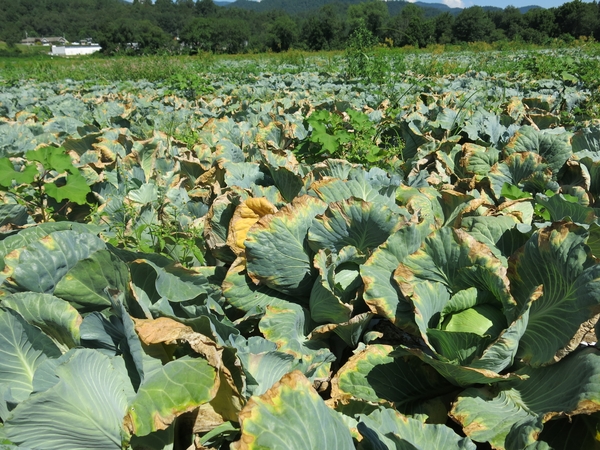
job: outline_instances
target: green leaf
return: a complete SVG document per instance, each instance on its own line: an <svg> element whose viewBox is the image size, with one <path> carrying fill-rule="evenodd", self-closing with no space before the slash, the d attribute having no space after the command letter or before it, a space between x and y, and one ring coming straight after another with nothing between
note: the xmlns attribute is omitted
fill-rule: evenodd
<svg viewBox="0 0 600 450"><path fill-rule="evenodd" d="M251 337L247 340L240 336L234 340L234 345L237 351L236 354L240 361L246 375L246 385L247 395L261 395L274 385L283 375L292 371L298 366L299 360L290 354L278 351L276 344L261 337L255 336Z"/></svg>
<svg viewBox="0 0 600 450"><path fill-rule="evenodd" d="M508 199L513 200L525 198L532 198L531 193L527 192L523 192L519 187L505 182L502 186L501 192L501 196L502 196Z"/></svg>
<svg viewBox="0 0 600 450"><path fill-rule="evenodd" d="M396 206L393 198L385 197L376 189L364 179L356 179L344 180L336 178L324 178L326 179L316 181L310 185L309 194L316 196L328 204L332 203L343 202L353 198L367 202L381 204L385 205L390 208Z"/></svg>
<svg viewBox="0 0 600 450"><path fill-rule="evenodd" d="M33 221L28 214L27 208L19 204L2 204L0 207L0 227L10 224L21 226ZM3 266L2 260L0 260L0 264Z"/></svg>
<svg viewBox="0 0 600 450"><path fill-rule="evenodd" d="M49 294L44 294L29 292L23 292L3 297L0 302L2 306L10 308L18 312L27 322L38 327L46 334L50 337L64 350L78 346L80 338L79 327L82 321L81 317L77 310L66 301L53 296Z"/></svg>
<svg viewBox="0 0 600 450"><path fill-rule="evenodd" d="M467 387L474 384L489 384L495 382L510 380L518 377L513 374L501 375L493 371L486 368L479 368L459 365L454 362L448 361L439 356L432 356L429 352L425 353L423 350L416 348L409 348L402 346L398 346L390 356L396 357L407 356L415 356L431 366L448 381L456 386L463 387Z"/></svg>
<svg viewBox="0 0 600 450"><path fill-rule="evenodd" d="M261 183L264 178L264 174L260 170L260 166L257 164L249 162L238 162L238 163L227 161L224 165L225 172L224 176L224 180L227 186L237 186L246 189L252 188L252 185Z"/></svg>
<svg viewBox="0 0 600 450"><path fill-rule="evenodd" d="M385 243L375 250L369 259L359 268L364 285L364 299L371 311L386 318L399 327L409 330L415 330L413 308L410 302L404 299L397 284L393 278L393 274L400 262L404 260L408 255L414 253L421 246L421 235L415 225L408 224L390 236Z"/></svg>
<svg viewBox="0 0 600 450"><path fill-rule="evenodd" d="M93 309L102 309L111 305L104 290L108 287L123 292L128 292L129 274L127 266L116 256L107 250L99 250L88 257L77 262L64 276L57 284L54 291L54 295L70 302L77 308L86 310Z"/></svg>
<svg viewBox="0 0 600 450"><path fill-rule="evenodd" d="M528 240L529 236L517 227L518 223L514 217L510 216L472 216L463 218L461 222L461 227L477 240L487 245L494 254L497 257L503 261L510 256L523 245Z"/></svg>
<svg viewBox="0 0 600 450"><path fill-rule="evenodd" d="M65 178L66 184L59 186L57 182L51 183L47 183L44 185L44 189L47 195L53 198L58 202L65 200L82 205L87 204L86 196L91 190L83 176L78 172L66 174Z"/></svg>
<svg viewBox="0 0 600 450"><path fill-rule="evenodd" d="M241 264L234 264L229 269L222 285L223 295L229 304L233 305L236 308L246 312L256 309L264 309L267 305L278 306L283 306L294 300L294 299L264 285L255 285L247 274L245 267Z"/></svg>
<svg viewBox="0 0 600 450"><path fill-rule="evenodd" d="M16 401L23 401L28 397L33 388L32 384L35 371L47 358L57 358L61 356L61 352L51 339L36 327L28 323L16 312L10 309L0 308L0 388L9 388L11 395ZM0 397L0 402L4 401Z"/></svg>
<svg viewBox="0 0 600 450"><path fill-rule="evenodd" d="M244 192L241 197L237 192L229 192L214 199L206 216L205 235L207 246L215 257L224 262L233 262L236 256L227 244L229 225L236 208L248 195Z"/></svg>
<svg viewBox="0 0 600 450"><path fill-rule="evenodd" d="M339 414L327 406L305 377L297 370L286 375L276 384L261 396L251 398L239 415L242 432L241 438L231 446L233 450L250 450L254 449L285 450L292 448L296 450L330 449L343 450L354 450L354 445L350 431Z"/></svg>
<svg viewBox="0 0 600 450"><path fill-rule="evenodd" d="M515 321L507 327L492 344L487 347L481 356L474 361L470 362L469 366L475 368L488 370L499 373L508 367L512 366L519 346L519 342L527 327L529 316L529 307L527 307Z"/></svg>
<svg viewBox="0 0 600 450"><path fill-rule="evenodd" d="M311 333L311 338L316 339L314 338L328 337L333 333L338 336L349 346L353 348L357 347L363 334L371 324L371 319L375 316L371 313L364 313L353 316L349 321L343 323L323 325L314 329Z"/></svg>
<svg viewBox="0 0 600 450"><path fill-rule="evenodd" d="M288 202L292 202L297 196L301 194L304 187L304 183L301 176L284 167L274 168L270 167L270 173L275 185L283 197Z"/></svg>
<svg viewBox="0 0 600 450"><path fill-rule="evenodd" d="M62 449L67 450L78 448L96 448L120 450L125 440L126 432L123 428L122 421L126 411L129 398L134 395L121 357L110 358L94 350L78 349L69 352L62 357L55 371L56 383L45 391L34 394L15 408L5 423L6 435L14 442L24 447Z"/></svg>
<svg viewBox="0 0 600 450"><path fill-rule="evenodd" d="M476 175L478 180L488 175L493 165L498 162L499 151L491 147L486 147L470 143L465 143L462 148L463 153L460 162L461 165L469 175Z"/></svg>
<svg viewBox="0 0 600 450"><path fill-rule="evenodd" d="M451 416L462 425L465 433L475 441L488 442L495 448L503 448L505 439L512 428L520 421L540 419L545 422L556 416L568 415L587 414L600 410L600 355L596 349L588 348L568 356L558 363L545 367L537 368L525 367L515 373L525 379L510 381L490 387L470 388L460 394L451 411Z"/></svg>
<svg viewBox="0 0 600 450"><path fill-rule="evenodd" d="M488 175L491 187L496 197L499 198L502 196L513 199L521 198L525 198L526 193L518 191L535 192L541 192L545 191L552 180L552 171L539 154L532 152L517 152L510 155L502 161L495 164L491 169Z"/></svg>
<svg viewBox="0 0 600 450"><path fill-rule="evenodd" d="M25 247L13 252L5 257L6 268L4 273L9 277L7 281L11 281L20 290L27 290L42 293L53 293L56 286L63 276L81 260L87 258L97 251L105 248L104 242L97 237L89 233L83 233L71 230L57 231L30 243Z"/></svg>
<svg viewBox="0 0 600 450"><path fill-rule="evenodd" d="M593 317L600 301L600 266L594 263L585 244L587 233L585 229L571 223L559 223L534 233L522 250L513 256L509 262L509 276L513 295L522 309L532 301L532 294L541 288L541 292L532 303L527 328L520 341L518 356L529 364L536 366L547 364L552 362L557 352L567 346L578 330L581 324Z"/></svg>
<svg viewBox="0 0 600 450"><path fill-rule="evenodd" d="M71 171L75 169L70 157L62 147L43 147L33 150L26 152L25 156L28 161L36 161L42 164L46 170L53 170L60 173L67 171Z"/></svg>
<svg viewBox="0 0 600 450"><path fill-rule="evenodd" d="M329 254L323 250L319 250L314 259L314 265L318 269L319 274L312 289L309 302L312 320L319 323L339 323L349 321L353 308L350 303L356 295L358 288L363 284L359 276L358 265L354 261L362 262L354 247L346 247L338 254ZM336 275L336 269L340 267ZM341 270L344 266L347 270Z"/></svg>
<svg viewBox="0 0 600 450"><path fill-rule="evenodd" d="M551 221L556 222L569 219L573 222L581 224L590 224L595 221L597 216L595 208L586 207L574 202L569 201L561 194L548 197L538 193L535 200L540 204L549 212Z"/></svg>
<svg viewBox="0 0 600 450"><path fill-rule="evenodd" d="M452 331L446 331L434 329L429 329L427 334L431 346L441 355L450 361L459 365L468 365L476 357L482 354L484 350L491 341L490 337L483 337L475 333Z"/></svg>
<svg viewBox="0 0 600 450"><path fill-rule="evenodd" d="M269 287L287 295L298 296L308 296L314 281L314 270L312 266L312 254L306 238L308 230L315 216L324 212L326 205L319 200L309 196L303 196L296 199L276 213L262 218L249 230L245 242L248 274L254 281L263 283Z"/></svg>
<svg viewBox="0 0 600 450"><path fill-rule="evenodd" d="M482 303L489 303L502 310L507 318L512 319L515 315L516 304L509 291L506 271L501 262L493 254L487 246L476 241L472 236L460 229L442 228L427 238L419 250L405 258L395 271L394 277L404 295L411 299L419 294L414 290L420 280L426 280L442 283L451 294L475 286ZM426 301L420 301L419 306L430 308ZM429 316L444 307L440 303ZM428 325L424 323L421 328Z"/></svg>
<svg viewBox="0 0 600 450"><path fill-rule="evenodd" d="M448 315L441 325L443 330L453 332L462 332L473 333L480 336L488 335L495 339L507 326L506 319L500 310L488 304L484 304L475 306L453 314Z"/></svg>
<svg viewBox="0 0 600 450"><path fill-rule="evenodd" d="M259 323L259 328L265 338L277 344L277 350L290 354L303 361L321 374L328 373L330 362L334 359L333 355L326 347L326 343L310 340L306 337L313 328L307 312L300 305L290 304L285 307L268 306L265 314Z"/></svg>
<svg viewBox="0 0 600 450"><path fill-rule="evenodd" d="M12 187L13 180L17 184L31 184L34 180L38 173L37 167L34 165L25 165L23 171L16 171L10 159L8 158L0 158L0 186L7 187Z"/></svg>
<svg viewBox="0 0 600 450"><path fill-rule="evenodd" d="M131 433L140 436L144 436L154 431L165 429L174 421L176 417L186 412L193 411L201 405L207 403L215 397L219 386L217 370L204 359L185 356L169 363L144 381L130 405L125 418L125 422Z"/></svg>
<svg viewBox="0 0 600 450"><path fill-rule="evenodd" d="M343 403L351 399L358 399L377 403L393 402L396 408L407 413L411 413L427 400L447 393L456 388L449 383L432 368L415 357L394 357L391 353L393 349L390 345L368 345L363 351L352 356L337 373L332 380L332 398Z"/></svg>
<svg viewBox="0 0 600 450"><path fill-rule="evenodd" d="M444 425L427 424L415 419L404 416L393 410L393 409L377 409L368 415L360 414L357 428L364 438L358 446L358 450L377 450L381 449L394 450L424 449L465 450L476 450L476 446L469 438L461 437L450 428Z"/></svg>
<svg viewBox="0 0 600 450"><path fill-rule="evenodd" d="M412 220L416 225L423 238L427 236L442 226L445 220L443 205L440 194L436 189L429 187L417 189L402 186L397 189L396 195L397 200L403 204L413 216Z"/></svg>
<svg viewBox="0 0 600 450"><path fill-rule="evenodd" d="M555 175L572 154L571 143L571 134L561 129L556 129L540 131L530 126L524 126L519 129L504 148L505 154L510 155L516 152L532 152L537 153L543 157Z"/></svg>
<svg viewBox="0 0 600 450"><path fill-rule="evenodd" d="M156 292L160 296L166 298L172 302L182 302L194 299L202 295L207 295L209 288L209 281L204 275L195 271L184 268L178 265L172 265L164 267L160 267L151 261L145 259L144 263L151 267L155 270L157 275L155 283Z"/></svg>
<svg viewBox="0 0 600 450"><path fill-rule="evenodd" d="M314 219L308 233L309 244L315 252L322 248L326 248L338 253L344 246L352 246L365 253L377 247L387 239L398 224L398 216L390 211L385 205L370 203L354 199L344 201L331 204L324 214Z"/></svg>

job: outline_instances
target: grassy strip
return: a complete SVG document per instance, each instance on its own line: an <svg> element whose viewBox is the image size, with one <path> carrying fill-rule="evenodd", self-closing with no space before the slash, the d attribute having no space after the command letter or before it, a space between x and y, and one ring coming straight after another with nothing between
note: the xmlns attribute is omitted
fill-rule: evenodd
<svg viewBox="0 0 600 450"><path fill-rule="evenodd" d="M39 48L31 47L27 56L11 57L0 57L0 84L16 85L28 80L40 82L54 82L66 79L99 83L146 80L152 82L159 82L175 78L185 79L191 75L227 76L239 80L245 77L266 72L327 72L331 74L342 74L347 64L344 52L321 52L315 53L293 50L282 53L232 55L215 55L208 53L197 55L171 55L106 57L101 55L70 57L53 57L39 52ZM600 54L600 44L584 41L576 41L567 48L542 49L531 45L512 43L473 43L462 45L435 45L425 49L376 47L373 51L374 57L387 61L390 75L407 72L420 76L460 75L473 70L496 74L529 74L538 78L550 78L560 76L556 71L562 68L579 75L583 65L586 73L600 74L600 64L597 58Z"/></svg>

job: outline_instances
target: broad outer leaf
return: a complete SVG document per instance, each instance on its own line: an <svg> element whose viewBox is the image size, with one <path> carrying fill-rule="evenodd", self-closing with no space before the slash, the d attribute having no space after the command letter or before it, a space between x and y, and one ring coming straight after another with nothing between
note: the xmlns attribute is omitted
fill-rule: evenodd
<svg viewBox="0 0 600 450"><path fill-rule="evenodd" d="M69 230L53 232L37 241L29 243L26 247L14 251L5 257L5 265L4 274L8 276L10 280L16 284L19 289L42 293L53 293L56 286L63 276L81 260L87 258L97 251L105 248L104 242L92 234Z"/></svg>
<svg viewBox="0 0 600 450"><path fill-rule="evenodd" d="M166 429L176 417L186 412L191 411L208 402L214 398L219 387L217 370L204 359L185 356L167 364L160 370L144 381L130 405L125 418L125 425L134 435L143 436L157 430Z"/></svg>
<svg viewBox="0 0 600 450"><path fill-rule="evenodd" d="M242 259L237 259L229 269L222 285L223 295L228 303L241 310L246 312L256 308L265 308L269 305L276 306L283 306L293 299L281 293L264 285L255 285L247 274Z"/></svg>
<svg viewBox="0 0 600 450"><path fill-rule="evenodd" d="M272 450L307 450L324 449L351 450L355 449L350 431L338 413L327 406L302 373L297 370L283 376L281 380L259 397L252 397L239 415L242 432L240 440L231 445L233 450L267 449Z"/></svg>
<svg viewBox="0 0 600 450"><path fill-rule="evenodd" d="M79 340L80 336L79 327L82 321L82 318L75 308L66 301L53 296L49 294L42 294L31 292L24 292L3 297L0 303L4 306L12 309L16 311L30 323L40 328L57 343L61 344L68 349L79 345Z"/></svg>
<svg viewBox="0 0 600 450"><path fill-rule="evenodd" d="M275 344L261 337L255 336L251 337L247 340L240 335L234 343L236 350L236 355L243 367L246 375L246 392L250 395L261 395L269 389L274 384L279 381L282 376L292 371L298 364L298 359L289 354L278 351Z"/></svg>
<svg viewBox="0 0 600 450"><path fill-rule="evenodd" d="M371 203L353 198L331 204L324 214L314 219L308 233L308 237L311 248L316 252L320 249L326 248L338 253L344 246L352 246L365 253L377 247L387 239L398 223L398 217L387 206L377 203Z"/></svg>
<svg viewBox="0 0 600 450"><path fill-rule="evenodd" d="M488 175L491 187L497 199L502 196L502 190L505 183L520 188L525 188L526 191L545 191L546 186L552 179L552 171L539 154L532 152L519 152L510 155L502 161L495 164L490 170Z"/></svg>
<svg viewBox="0 0 600 450"><path fill-rule="evenodd" d="M535 233L520 252L514 255L509 262L509 275L512 291L520 307L525 307L531 300L531 296L541 284L543 294L532 303L527 328L520 340L518 356L530 364L536 366L552 363L557 352L566 346L577 332L581 324L594 316L600 308L600 265L594 264L585 244L587 236L586 230L571 223L559 223Z"/></svg>
<svg viewBox="0 0 600 450"><path fill-rule="evenodd" d="M56 369L57 383L45 391L34 394L15 408L5 424L5 429L10 440L24 447L66 450L79 449L92 449L121 450L126 433L122 427L123 417L126 411L129 398L134 395L122 358L111 358L91 349L78 349L66 354L61 363Z"/></svg>
<svg viewBox="0 0 600 450"><path fill-rule="evenodd" d="M36 327L26 322L19 314L12 310L0 308L0 388L6 387L11 389L11 396L18 401L24 401L32 391L32 384L34 373L38 366L48 358L57 358L61 356L61 352L51 339Z"/></svg>
<svg viewBox="0 0 600 450"><path fill-rule="evenodd" d="M516 304L509 291L509 284L506 274L506 269L502 264L500 260L496 258L487 246L477 241L462 229L442 228L426 238L419 250L405 258L394 273L394 278L397 282L403 294L408 298L417 300L418 293L415 288L420 280L426 280L440 282L453 294L471 287L477 287L479 294L504 312L505 316L510 320L514 320ZM429 309L433 306L414 302L417 314L421 314L425 322L437 311L432 310L425 313L425 309ZM424 322L421 327L429 324Z"/></svg>
<svg viewBox="0 0 600 450"><path fill-rule="evenodd" d="M365 286L364 291L364 298L371 311L386 318L398 326L409 331L415 331L413 305L404 299L397 284L393 278L393 274L400 262L409 255L415 252L421 244L421 236L415 225L408 224L389 237L385 243L375 250L369 259L359 269Z"/></svg>
<svg viewBox="0 0 600 450"><path fill-rule="evenodd" d="M519 130L511 139L509 143L505 146L504 151L509 155L515 152L534 152L540 154L547 162L553 173L557 173L558 171L572 154L571 143L571 134L563 130L561 134L559 129L548 131L539 131L529 126L523 126Z"/></svg>
<svg viewBox="0 0 600 450"><path fill-rule="evenodd" d="M360 414L359 418L358 429L365 439L358 446L359 450L373 450L380 449L380 443L385 445L390 450L426 449L463 450L476 450L476 446L469 438L461 437L450 428L441 424L427 424L415 419L404 416L393 410L388 408L375 410L369 415Z"/></svg>
<svg viewBox="0 0 600 450"><path fill-rule="evenodd" d="M73 222L48 222L35 225L36 226L20 230L17 234L9 236L0 242L0 257L4 257L13 251L19 249L43 238L56 231L73 230L82 233L88 233L95 234L101 230L93 225L89 225Z"/></svg>
<svg viewBox="0 0 600 450"><path fill-rule="evenodd" d="M314 270L312 266L312 254L306 238L308 230L314 217L325 210L326 204L316 198L305 195L294 200L291 204L287 205L275 214L266 216L260 220L248 231L247 238L245 242L248 274L255 282L265 284L273 289L288 295L299 296L308 296L314 281Z"/></svg>
<svg viewBox="0 0 600 450"><path fill-rule="evenodd" d="M313 339L315 338L328 337L333 333L337 335L350 347L354 348L358 345L363 334L369 326L374 315L369 312L356 315L348 321L344 323L323 325L314 329L311 333L310 337Z"/></svg>
<svg viewBox="0 0 600 450"><path fill-rule="evenodd" d="M332 391L331 395L333 400L345 402L353 398L373 402L391 402L399 409L408 406L415 406L427 400L456 389L432 368L415 357L401 357L395 358L390 355L394 347L383 345L369 345L366 349L352 356L337 373L332 380Z"/></svg>
<svg viewBox="0 0 600 450"><path fill-rule="evenodd" d="M116 256L107 250L101 250L80 261L58 282L53 294L70 302L78 309L102 309L110 305L110 301L107 297L105 291L106 287L127 293L129 280L129 272L127 266Z"/></svg>
<svg viewBox="0 0 600 450"><path fill-rule="evenodd" d="M172 319L165 317L161 317L154 320L134 319L136 330L141 341L147 345L166 343L173 344L183 341L189 344L190 348L205 358L210 366L217 370L217 380L208 406L205 401L201 406L201 411L210 410L211 421L219 418L217 425L226 420L235 420L245 401L242 392L243 382L241 378L241 371L235 360L235 351L230 347L222 347L205 335L195 332L191 327ZM198 421L202 418L201 412Z"/></svg>
<svg viewBox="0 0 600 450"><path fill-rule="evenodd" d="M432 356L420 349L414 348L407 348L400 346L394 350L391 356L395 357L409 355L413 355L419 358L424 362L432 366L436 371L454 385L461 387L467 387L474 384L486 384L518 378L518 376L511 374L501 375L491 370L484 368L477 368L466 366L461 366L452 362L448 362Z"/></svg>
<svg viewBox="0 0 600 450"><path fill-rule="evenodd" d="M589 348L574 353L557 363L546 367L537 368L525 367L515 373L529 378L499 384L494 387L470 388L461 393L453 407L451 414L463 427L466 434L476 441L489 441L494 448L504 448L504 441L513 426L519 421L540 418L545 422L556 416L583 414L589 414L600 410L600 354L597 349Z"/></svg>
<svg viewBox="0 0 600 450"><path fill-rule="evenodd" d="M244 190L240 193L236 192L228 192L216 198L211 204L209 211L206 216L204 234L207 246L216 258L226 262L234 261L236 256L227 244L227 240L230 222L236 208L248 195Z"/></svg>
<svg viewBox="0 0 600 450"><path fill-rule="evenodd" d="M326 348L326 344L320 341L311 341L306 337L312 328L308 312L296 304L290 304L285 307L268 306L265 313L258 326L265 338L277 344L278 350L292 355L297 358L302 360L323 376L327 376L329 371L330 363L334 358L332 353Z"/></svg>

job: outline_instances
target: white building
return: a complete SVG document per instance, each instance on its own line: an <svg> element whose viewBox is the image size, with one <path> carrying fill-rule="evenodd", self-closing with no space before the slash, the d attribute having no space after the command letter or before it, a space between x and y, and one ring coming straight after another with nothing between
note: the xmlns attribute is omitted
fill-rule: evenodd
<svg viewBox="0 0 600 450"><path fill-rule="evenodd" d="M52 51L49 55L58 56L66 56L85 55L92 54L101 50L101 47L97 44L93 44L89 45L65 46L52 46Z"/></svg>

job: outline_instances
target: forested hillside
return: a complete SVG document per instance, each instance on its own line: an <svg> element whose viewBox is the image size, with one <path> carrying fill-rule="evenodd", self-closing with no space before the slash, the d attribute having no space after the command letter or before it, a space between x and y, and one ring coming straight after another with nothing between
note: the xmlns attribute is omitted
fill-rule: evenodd
<svg viewBox="0 0 600 450"><path fill-rule="evenodd" d="M386 2L378 0L360 3L355 0L328 1L324 0L267 0L258 4L244 0L227 7L218 6L211 0L136 0L132 3L116 0L3 0L0 4L0 39L11 45L26 37L63 36L70 42L90 37L101 44L107 53L128 52L185 52L208 51L220 53L234 53L272 50L279 51L294 48L316 50L345 48L349 37L362 24L378 42L400 47L408 45L422 47L432 44L511 40L545 44L555 39L569 40L583 36L600 38L600 11L597 1L586 3L576 0L551 9L536 8L523 11L514 7L489 9L475 6L461 10L447 10L428 8L402 1ZM279 8L269 10L268 5Z"/></svg>

